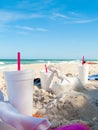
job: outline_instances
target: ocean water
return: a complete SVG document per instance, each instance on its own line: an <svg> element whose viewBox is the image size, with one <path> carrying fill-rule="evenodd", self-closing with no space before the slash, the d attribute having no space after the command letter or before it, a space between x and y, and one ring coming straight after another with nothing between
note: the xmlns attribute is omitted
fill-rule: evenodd
<svg viewBox="0 0 98 130"><path fill-rule="evenodd" d="M77 62L81 62L81 59L21 59L21 64L30 64L43 63L49 63L47 62L54 63L63 63L66 62L64 63L69 62L74 62L72 63ZM4 66L17 64L17 60L15 59L0 59L0 68L4 67ZM89 61L98 62L98 60L90 59L87 60Z"/></svg>
<svg viewBox="0 0 98 130"><path fill-rule="evenodd" d="M21 59L21 64L30 64L41 63L45 63L50 62L54 63L67 62L74 61L72 62L76 61L80 61L81 60L71 59ZM15 59L0 59L0 65L6 65L13 64L17 64L17 60Z"/></svg>

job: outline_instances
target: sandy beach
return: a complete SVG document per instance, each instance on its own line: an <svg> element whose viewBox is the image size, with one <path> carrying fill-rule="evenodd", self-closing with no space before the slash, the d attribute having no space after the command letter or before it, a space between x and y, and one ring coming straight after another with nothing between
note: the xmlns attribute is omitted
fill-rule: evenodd
<svg viewBox="0 0 98 130"><path fill-rule="evenodd" d="M59 96L56 95L43 89L37 88L39 87L32 84L33 90L34 91L33 98L33 114L40 114L44 117L48 118L49 120L52 124L51 126L52 128L57 127L63 125L79 122L83 122L89 125L92 129L93 130L98 130L98 81L96 80L92 81L88 81L88 83L87 84L78 86L78 89L72 87L70 90L71 91L66 91L63 95ZM68 62L70 63L58 63L57 65L61 72L61 74L70 77L77 77L79 76L78 67L81 64L79 63L74 63ZM34 79L39 78L40 78L40 70L44 69L44 64L29 64L27 65L22 65L22 69L33 69L34 71ZM0 89L3 93L6 98L7 96L6 85L3 73L4 70L0 70ZM98 64L89 64L89 71L88 75L98 74ZM16 68L15 64L12 68L12 66L10 66L5 70L15 70ZM56 77L55 75L55 78L57 81Z"/></svg>

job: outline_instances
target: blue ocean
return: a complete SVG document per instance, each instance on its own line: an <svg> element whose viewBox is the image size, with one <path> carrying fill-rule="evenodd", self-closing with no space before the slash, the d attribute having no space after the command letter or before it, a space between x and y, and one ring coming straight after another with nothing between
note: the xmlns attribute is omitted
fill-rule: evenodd
<svg viewBox="0 0 98 130"><path fill-rule="evenodd" d="M81 60L71 59L21 59L21 64L30 64L43 63L51 62L54 63L66 62L75 61L79 61ZM13 64L17 64L17 60L15 59L0 59L0 65L6 65Z"/></svg>
<svg viewBox="0 0 98 130"><path fill-rule="evenodd" d="M66 62L64 63L69 62L81 62L81 59L21 59L21 64L34 64L38 63L36 64L41 63L49 63L47 62L56 63L62 63ZM0 68L4 66L17 64L17 59L0 59ZM90 59L87 60L90 61L98 62L98 60Z"/></svg>

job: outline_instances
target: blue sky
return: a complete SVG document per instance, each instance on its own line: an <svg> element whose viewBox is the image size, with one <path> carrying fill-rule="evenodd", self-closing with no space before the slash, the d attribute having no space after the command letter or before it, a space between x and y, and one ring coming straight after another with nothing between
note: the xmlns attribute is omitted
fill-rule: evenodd
<svg viewBox="0 0 98 130"><path fill-rule="evenodd" d="M98 59L98 0L0 0L0 58L16 58L16 54L19 50L21 53L21 57L24 58L76 58L80 58L84 55L87 59L90 58Z"/></svg>

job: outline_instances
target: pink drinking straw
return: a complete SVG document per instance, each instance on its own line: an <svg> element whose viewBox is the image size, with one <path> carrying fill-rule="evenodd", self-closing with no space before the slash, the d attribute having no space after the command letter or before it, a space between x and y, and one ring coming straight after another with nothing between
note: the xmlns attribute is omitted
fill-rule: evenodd
<svg viewBox="0 0 98 130"><path fill-rule="evenodd" d="M45 63L45 71L47 74L48 71L48 69Z"/></svg>
<svg viewBox="0 0 98 130"><path fill-rule="evenodd" d="M20 52L18 52L17 55L17 68L19 72L20 70Z"/></svg>
<svg viewBox="0 0 98 130"><path fill-rule="evenodd" d="M84 57L83 55L82 60L82 64L83 66L85 62Z"/></svg>

